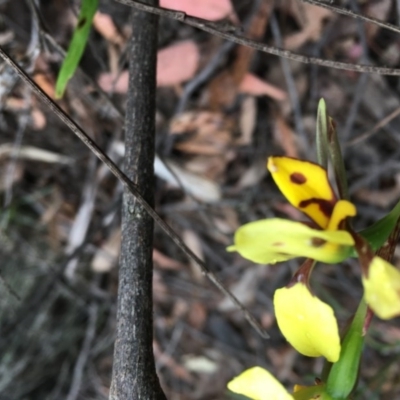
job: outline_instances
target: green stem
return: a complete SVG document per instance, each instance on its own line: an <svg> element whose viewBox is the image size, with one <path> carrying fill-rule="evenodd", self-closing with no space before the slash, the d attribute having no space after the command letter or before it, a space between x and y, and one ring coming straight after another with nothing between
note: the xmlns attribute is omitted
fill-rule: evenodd
<svg viewBox="0 0 400 400"><path fill-rule="evenodd" d="M338 362L335 363L330 370L326 388L328 393L335 399L346 399L355 387L358 378L359 368L364 340L364 325L367 312L367 305L363 297L360 302L352 322L342 341L341 350L341 354Z"/></svg>

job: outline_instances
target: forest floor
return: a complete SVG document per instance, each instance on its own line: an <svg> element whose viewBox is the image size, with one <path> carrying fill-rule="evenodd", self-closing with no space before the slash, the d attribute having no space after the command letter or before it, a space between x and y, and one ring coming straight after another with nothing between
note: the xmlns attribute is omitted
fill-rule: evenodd
<svg viewBox="0 0 400 400"><path fill-rule="evenodd" d="M256 265L227 250L236 229L244 223L271 216L304 221L304 216L286 202L265 168L269 155L283 155L315 161L316 112L319 99L323 97L337 126L348 175L350 195L358 210L353 226L360 230L385 215L400 197L400 81L395 77L367 74L299 63L240 46L174 20L161 17L159 25L159 49L157 80L156 210L261 323L272 337L265 341L233 306L156 225L154 251L154 352L161 383L169 400L200 400L227 399L226 382L246 368L259 364L273 373L291 391L294 384L312 384L321 371L324 360L302 357L287 343L277 328L272 301L274 291L287 284L301 259L275 265ZM56 116L5 66L0 64L0 189L1 193L0 342L0 400L107 399L111 376L115 331L122 186ZM400 34L296 0L201 0L161 0L161 6L183 8L190 14L221 23L254 40L302 54L342 62L400 68ZM130 33L129 8L116 2L101 0L82 65L59 104L120 166L123 158L123 116L128 86L126 48ZM25 69L51 98L62 58L53 43L67 48L79 9L75 1L41 2L40 15L49 35L35 34L29 2L1 1L0 43ZM368 333L355 399L400 399L400 319L385 322L375 318ZM311 287L322 300L331 304L343 326L355 310L362 295L358 262L351 260L339 265L317 265ZM391 0L338 1L334 4L395 25L400 23L400 11ZM400 246L393 263L400 266Z"/></svg>

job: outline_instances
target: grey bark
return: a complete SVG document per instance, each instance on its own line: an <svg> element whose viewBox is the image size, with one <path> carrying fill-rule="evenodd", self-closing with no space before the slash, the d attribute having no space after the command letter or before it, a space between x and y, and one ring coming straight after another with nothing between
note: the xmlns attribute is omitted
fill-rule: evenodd
<svg viewBox="0 0 400 400"><path fill-rule="evenodd" d="M156 373L152 346L153 336L152 273L153 220L126 189L123 196L122 215L122 239L120 263L117 320L117 337L115 342L112 380L109 400L166 400ZM153 171L155 124L156 73L158 16L133 10L131 19L133 32L130 42L129 87L126 111L125 154L125 173L137 186L145 200L153 206L154 200L154 175ZM158 5L158 0L146 0L147 4Z"/></svg>

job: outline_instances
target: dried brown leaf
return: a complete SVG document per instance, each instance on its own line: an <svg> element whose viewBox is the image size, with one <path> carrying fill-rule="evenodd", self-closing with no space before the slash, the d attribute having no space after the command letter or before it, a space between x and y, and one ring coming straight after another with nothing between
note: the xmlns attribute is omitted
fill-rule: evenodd
<svg viewBox="0 0 400 400"><path fill-rule="evenodd" d="M286 156L291 157L298 158L298 152L296 136L294 132L283 117L278 113L275 117L274 130L273 132L275 141L281 146L284 151Z"/></svg>
<svg viewBox="0 0 400 400"><path fill-rule="evenodd" d="M158 368L160 368L165 365L174 375L177 378L190 383L193 382L193 378L187 370L182 366L178 364L172 356L165 352L161 351L160 347L156 341L153 341L153 349L156 361Z"/></svg>
<svg viewBox="0 0 400 400"><path fill-rule="evenodd" d="M200 238L197 233L193 230L187 230L182 231L182 238L184 242L194 253L196 255L202 260L204 261L204 257L203 250ZM194 261L190 259L189 262L191 267L192 273L196 282L200 282L204 280L204 276L198 266Z"/></svg>
<svg viewBox="0 0 400 400"><path fill-rule="evenodd" d="M170 270L175 270L175 271L183 269L185 265L167 256L158 250L157 249L153 249L153 261L155 265L161 269Z"/></svg>
<svg viewBox="0 0 400 400"><path fill-rule="evenodd" d="M160 0L160 6L163 7L172 9L182 11L192 16L209 20L221 20L229 16L234 15L234 10L230 0L198 0L194 1L190 0Z"/></svg>
<svg viewBox="0 0 400 400"><path fill-rule="evenodd" d="M54 100L55 98L55 84L54 79L47 74L43 73L36 73L33 77L33 79L38 86L51 98Z"/></svg>
<svg viewBox="0 0 400 400"><path fill-rule="evenodd" d="M157 86L171 86L179 84L193 77L198 67L200 59L200 55L198 47L192 40L186 40L172 45L158 51L157 70ZM99 85L105 92L126 93L128 89L129 75L127 70L121 72L119 76L114 73L101 73L97 81Z"/></svg>
<svg viewBox="0 0 400 400"><path fill-rule="evenodd" d="M364 13L368 16L376 19L382 21L388 21L390 14L391 8L392 10L393 5L391 0L381 0L378 2L368 2L365 9ZM374 24L365 24L365 28L367 33L368 38L371 39L375 37L377 33L381 28Z"/></svg>
<svg viewBox="0 0 400 400"><path fill-rule="evenodd" d="M187 40L172 45L159 51L158 53L157 70L157 86L170 86L179 84L192 78L196 72L200 59L200 55L198 47L193 40Z"/></svg>
<svg viewBox="0 0 400 400"><path fill-rule="evenodd" d="M302 11L302 16L304 16L304 22L302 18L298 20L302 22L302 27L300 32L287 36L284 42L284 48L291 50L297 49L308 41L317 41L320 37L324 26L327 20L334 17L334 13L324 8L308 4L303 4Z"/></svg>
<svg viewBox="0 0 400 400"><path fill-rule="evenodd" d="M108 14L97 11L93 19L93 26L96 31L108 41L116 45L122 45L125 41L123 37L118 30L111 16Z"/></svg>
<svg viewBox="0 0 400 400"><path fill-rule="evenodd" d="M239 86L243 80L249 69L252 58L255 50L245 46L241 46L237 48L235 59L231 68L223 71L214 78L209 84L208 91L209 107L213 110L219 110L229 106L234 102L239 90ZM246 37L256 40L261 38L265 31L270 13L272 3L267 0L263 0L257 13L255 13L252 21L249 25L248 33L246 31Z"/></svg>
<svg viewBox="0 0 400 400"><path fill-rule="evenodd" d="M119 228L114 230L106 240L96 252L93 258L91 265L92 270L96 272L102 273L109 272L117 264L120 251L121 241L121 231Z"/></svg>
<svg viewBox="0 0 400 400"><path fill-rule="evenodd" d="M276 100L280 101L284 100L287 96L286 92L250 73L246 73L244 77L239 86L239 91L242 93L248 94L256 96L261 96L265 95L270 97Z"/></svg>
<svg viewBox="0 0 400 400"><path fill-rule="evenodd" d="M45 128L47 121L44 113L38 108L32 108L31 113L32 124L32 128L35 130L41 130Z"/></svg>
<svg viewBox="0 0 400 400"><path fill-rule="evenodd" d="M187 133L187 140L178 142L175 147L182 151L193 154L220 155L225 153L227 148L233 141L232 135L233 125L233 121L221 113L204 111L198 112L189 112L178 115L171 121L170 128L170 133L176 135Z"/></svg>
<svg viewBox="0 0 400 400"><path fill-rule="evenodd" d="M253 138L253 133L256 125L257 109L256 101L254 96L248 96L242 101L239 119L240 137L236 140L236 144L241 145L247 145L251 143Z"/></svg>
<svg viewBox="0 0 400 400"><path fill-rule="evenodd" d="M203 303L197 302L198 301L191 303L188 314L187 319L188 317L188 323L194 328L200 330L202 330L205 325L207 318L207 311Z"/></svg>

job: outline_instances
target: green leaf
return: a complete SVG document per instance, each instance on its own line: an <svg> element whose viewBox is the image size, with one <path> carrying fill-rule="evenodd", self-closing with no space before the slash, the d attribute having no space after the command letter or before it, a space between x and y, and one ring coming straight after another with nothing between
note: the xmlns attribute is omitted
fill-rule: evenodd
<svg viewBox="0 0 400 400"><path fill-rule="evenodd" d="M340 198L348 200L347 178L339 141L336 132L336 126L332 118L328 116L326 104L324 99L320 99L318 106L316 136L317 159L319 164L326 169L328 164L328 157L331 160L334 170L336 180L340 196Z"/></svg>
<svg viewBox="0 0 400 400"><path fill-rule="evenodd" d="M316 141L317 161L322 167L326 169L328 164L328 143L327 139L328 135L328 118L325 100L321 98L318 104L317 120L316 129Z"/></svg>
<svg viewBox="0 0 400 400"><path fill-rule="evenodd" d="M375 251L382 247L395 227L398 219L400 218L400 200L393 209L393 210L380 220L376 222L372 225L358 233L366 239L369 243L373 251ZM354 257L359 257L353 248L351 256Z"/></svg>
<svg viewBox="0 0 400 400"><path fill-rule="evenodd" d="M341 199L349 200L347 178L346 171L338 138L336 130L336 125L334 121L331 117L328 117L328 137L327 135L328 147L329 153L333 167L339 193Z"/></svg>
<svg viewBox="0 0 400 400"><path fill-rule="evenodd" d="M87 43L93 18L98 6L98 0L82 0L80 12L77 25L75 29L65 58L58 75L55 93L56 98L60 98L63 96L67 83L74 74L78 66Z"/></svg>
<svg viewBox="0 0 400 400"><path fill-rule="evenodd" d="M326 388L327 392L335 399L347 399L347 398L353 390L357 382L360 360L364 343L363 328L367 310L367 306L364 299L362 299L356 313L350 326L344 337L341 347L341 354L339 360L333 364L328 377Z"/></svg>

